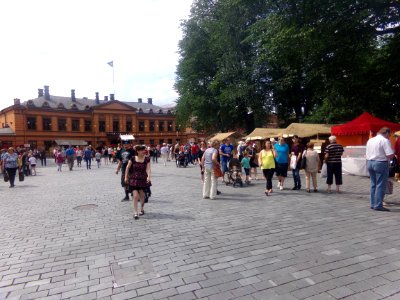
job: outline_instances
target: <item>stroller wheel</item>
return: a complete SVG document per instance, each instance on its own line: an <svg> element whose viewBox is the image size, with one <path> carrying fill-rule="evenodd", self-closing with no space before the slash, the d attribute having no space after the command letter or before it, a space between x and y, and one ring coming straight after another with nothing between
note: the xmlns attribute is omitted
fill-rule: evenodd
<svg viewBox="0 0 400 300"><path fill-rule="evenodd" d="M243 187L243 182L240 182L240 187Z"/></svg>

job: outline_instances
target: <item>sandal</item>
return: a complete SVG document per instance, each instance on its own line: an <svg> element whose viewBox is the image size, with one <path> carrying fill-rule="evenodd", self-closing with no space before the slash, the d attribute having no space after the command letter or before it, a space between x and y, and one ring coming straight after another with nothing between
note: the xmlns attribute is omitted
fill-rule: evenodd
<svg viewBox="0 0 400 300"><path fill-rule="evenodd" d="M327 193L330 194L333 192L329 189L327 189Z"/></svg>
<svg viewBox="0 0 400 300"><path fill-rule="evenodd" d="M139 216L145 215L143 214L145 213L143 209L139 212Z"/></svg>
<svg viewBox="0 0 400 300"><path fill-rule="evenodd" d="M137 213L134 214L134 218L135 220L139 219L139 217Z"/></svg>
<svg viewBox="0 0 400 300"><path fill-rule="evenodd" d="M269 194L266 190L265 192L265 195L268 196L269 196Z"/></svg>

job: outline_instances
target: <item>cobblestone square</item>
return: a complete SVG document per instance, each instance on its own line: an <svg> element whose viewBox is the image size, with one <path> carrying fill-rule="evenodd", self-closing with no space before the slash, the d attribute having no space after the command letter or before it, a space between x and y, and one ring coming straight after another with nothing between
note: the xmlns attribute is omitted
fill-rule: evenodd
<svg viewBox="0 0 400 300"><path fill-rule="evenodd" d="M124 195L120 183L120 175L115 175L116 164L94 167L90 170L75 167L71 173L65 166L62 172L58 172L51 160L47 167L37 167L38 175L26 177L24 182L16 182L16 187L11 190L5 182L0 183L1 202L0 237L0 299L241 299L400 299L400 227L399 184L395 184L395 192L386 199L391 212L377 212L369 208L369 178L345 176L342 194L327 194L325 181L319 177L319 193L305 193L305 180L302 173L303 191L292 191L292 177L288 178L285 184L287 188L268 197L264 195L265 180L253 181L250 186L234 188L220 183L219 189L222 193L216 200L202 199L200 173L199 167L177 168L172 161L165 167L160 163L152 165L152 196L145 208L146 214L138 220L133 219L132 202L120 202ZM112 265L129 261L146 261L156 276L115 287Z"/></svg>

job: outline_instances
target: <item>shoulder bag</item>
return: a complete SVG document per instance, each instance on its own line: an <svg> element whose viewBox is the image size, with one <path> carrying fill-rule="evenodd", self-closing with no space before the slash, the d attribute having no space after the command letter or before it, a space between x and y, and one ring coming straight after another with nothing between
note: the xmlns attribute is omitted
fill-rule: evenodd
<svg viewBox="0 0 400 300"><path fill-rule="evenodd" d="M306 157L307 151L306 149L303 153L302 160L301 159L300 169L306 169L307 163Z"/></svg>

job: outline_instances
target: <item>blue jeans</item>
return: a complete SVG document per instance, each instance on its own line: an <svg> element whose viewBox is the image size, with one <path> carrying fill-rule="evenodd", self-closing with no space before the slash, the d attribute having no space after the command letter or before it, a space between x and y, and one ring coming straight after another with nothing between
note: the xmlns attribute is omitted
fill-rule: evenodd
<svg viewBox="0 0 400 300"><path fill-rule="evenodd" d="M227 172L229 172L228 163L230 162L227 160L222 160L221 158L221 163L223 175L224 174Z"/></svg>
<svg viewBox="0 0 400 300"><path fill-rule="evenodd" d="M301 182L300 175L299 171L300 173L300 168L298 166L294 169L292 169L292 171L294 182L294 187L298 188L299 190L301 187Z"/></svg>
<svg viewBox="0 0 400 300"><path fill-rule="evenodd" d="M374 209L382 208L389 172L389 166L387 161L375 161L371 160L367 162L367 167L369 172L371 183L371 188L370 192L371 194L370 203L370 207Z"/></svg>

